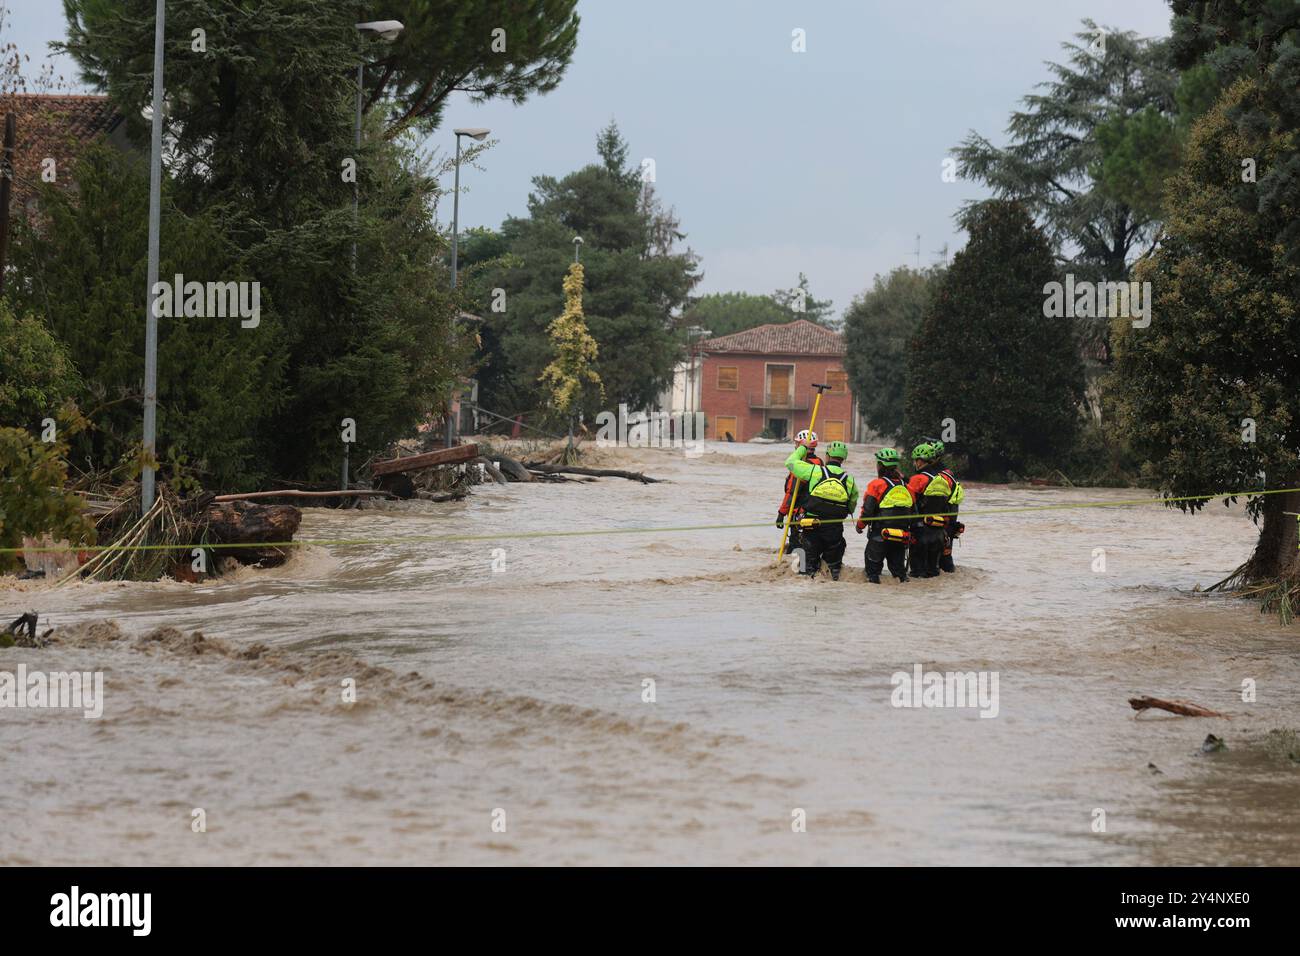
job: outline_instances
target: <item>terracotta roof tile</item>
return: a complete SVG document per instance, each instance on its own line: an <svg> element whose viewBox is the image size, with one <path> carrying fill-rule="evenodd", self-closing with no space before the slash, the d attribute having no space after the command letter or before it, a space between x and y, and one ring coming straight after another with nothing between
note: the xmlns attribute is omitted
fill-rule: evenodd
<svg viewBox="0 0 1300 956"><path fill-rule="evenodd" d="M111 133L123 120L105 95L10 94L0 97L0 133L4 116L12 112L16 115L17 133L14 161L15 173L11 214L22 208L41 180L42 162L48 156L56 161L57 182L67 184L68 180L62 174L71 164L81 147L99 135Z"/></svg>
<svg viewBox="0 0 1300 956"><path fill-rule="evenodd" d="M787 355L826 355L841 356L846 353L842 335L807 320L801 319L790 323L764 325L721 337L702 340L699 345L700 349L712 353L724 352Z"/></svg>

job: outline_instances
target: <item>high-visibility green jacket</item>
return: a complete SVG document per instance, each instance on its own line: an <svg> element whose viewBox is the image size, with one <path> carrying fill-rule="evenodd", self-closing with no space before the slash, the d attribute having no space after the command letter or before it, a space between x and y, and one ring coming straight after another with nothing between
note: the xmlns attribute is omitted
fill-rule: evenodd
<svg viewBox="0 0 1300 956"><path fill-rule="evenodd" d="M951 470L933 462L930 467L913 475L908 484L909 489L916 498L918 512L926 516L921 523L931 526L947 526L955 522L954 516L964 498L964 489Z"/></svg>
<svg viewBox="0 0 1300 956"><path fill-rule="evenodd" d="M857 501L858 491L854 479L838 464L831 460L819 466L804 461L809 449L801 445L796 447L786 461L786 468L797 478L808 483L809 499L816 498L831 505L844 505L846 515L851 512Z"/></svg>

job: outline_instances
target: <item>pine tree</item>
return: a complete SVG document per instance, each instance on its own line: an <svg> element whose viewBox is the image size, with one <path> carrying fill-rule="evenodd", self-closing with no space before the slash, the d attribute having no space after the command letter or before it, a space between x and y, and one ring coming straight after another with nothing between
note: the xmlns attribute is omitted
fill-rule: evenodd
<svg viewBox="0 0 1300 956"><path fill-rule="evenodd" d="M485 319L484 344L494 349L483 357L489 369L479 388L483 406L508 416L545 407L545 397L537 387L547 358L547 327L563 305L553 280L571 262L574 235L583 237L584 305L587 327L600 349L595 365L610 405L625 403L632 409L649 408L670 381L682 347L676 315L700 277L693 252L676 248L682 237L673 213L646 196L638 169L628 166L628 147L612 124L601 131L597 144L600 160L562 178L537 176L528 203L528 216L507 218L500 232L505 252L499 265L489 269L480 287L504 289L507 306L503 312L493 312L487 302L479 306Z"/></svg>

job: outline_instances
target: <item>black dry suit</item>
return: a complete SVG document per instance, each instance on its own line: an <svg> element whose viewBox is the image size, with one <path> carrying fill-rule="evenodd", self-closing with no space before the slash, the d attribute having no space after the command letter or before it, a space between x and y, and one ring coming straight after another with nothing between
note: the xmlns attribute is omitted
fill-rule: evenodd
<svg viewBox="0 0 1300 956"><path fill-rule="evenodd" d="M869 581L877 582L887 560L891 575L903 582L907 580L907 550L911 537L910 530L915 514L914 498L896 469L880 472L878 477L869 483L863 497L863 502L857 527L869 533L864 555L865 571Z"/></svg>
<svg viewBox="0 0 1300 956"><path fill-rule="evenodd" d="M842 522L851 512L857 496L857 489L853 478L843 468L838 460L832 459L827 463L814 465L804 460L808 449L799 445L786 461L787 467L795 477L807 481L809 493L803 505L805 517L820 519L823 523L802 530L802 544L805 554L805 573L816 574L823 558L836 579L841 568L845 545Z"/></svg>
<svg viewBox="0 0 1300 956"><path fill-rule="evenodd" d="M924 470L914 475L909 484L917 505L916 512L922 516L916 523L913 532L915 539L910 553L911 572L915 577L936 577L942 569L952 571L951 542L956 522L955 514L964 494L962 487L950 470L933 463Z"/></svg>

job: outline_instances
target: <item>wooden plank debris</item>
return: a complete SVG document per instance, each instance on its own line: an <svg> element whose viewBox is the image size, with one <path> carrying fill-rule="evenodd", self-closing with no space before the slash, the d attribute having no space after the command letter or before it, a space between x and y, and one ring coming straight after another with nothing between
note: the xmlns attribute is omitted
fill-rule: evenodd
<svg viewBox="0 0 1300 956"><path fill-rule="evenodd" d="M479 456L479 445L471 443L400 458L376 462L372 466L372 474L377 477L383 475L405 473L432 467L470 462Z"/></svg>

